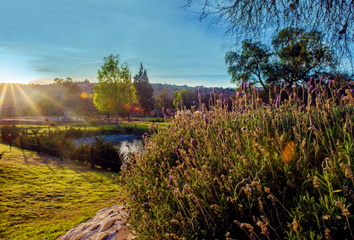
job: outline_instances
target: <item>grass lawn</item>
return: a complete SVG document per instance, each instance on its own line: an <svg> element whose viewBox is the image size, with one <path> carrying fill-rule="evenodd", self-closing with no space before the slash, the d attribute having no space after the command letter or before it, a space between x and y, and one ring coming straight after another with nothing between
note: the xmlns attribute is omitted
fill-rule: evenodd
<svg viewBox="0 0 354 240"><path fill-rule="evenodd" d="M89 166L66 160L62 162L57 158L46 155L37 155L35 152L13 148L10 153L8 145L0 144L0 152L7 151L0 162L0 239L55 239L69 230L76 225L89 219L100 209L120 204L118 192L122 189L121 184L115 182L111 177L112 173L97 169L92 171L90 170Z"/></svg>
<svg viewBox="0 0 354 240"><path fill-rule="evenodd" d="M124 130L125 127L131 127L135 129L135 123L136 125L136 129L140 132L148 132L148 128L151 124L151 122L145 122L129 123L125 122L120 124L120 129ZM24 125L16 125L17 127L22 128L28 128L28 134L32 134L31 130L35 130L40 129L39 133L43 133L46 130L48 130L48 126L44 125L28 125L22 124ZM92 126L88 124L86 124L86 131L90 132L97 131L101 131L102 129L102 125L96 126ZM71 126L75 128L80 128L81 130L85 130L85 124L81 123L79 123L75 124L67 125L68 130ZM104 130L113 130L117 129L115 125L111 124L106 124L103 126ZM55 130L58 129L62 130L66 130L66 126L65 125L61 125L61 126L54 127L50 127L51 130ZM167 127L168 123L162 122L161 122L157 124L162 127ZM155 125L156 127L156 123L152 123Z"/></svg>

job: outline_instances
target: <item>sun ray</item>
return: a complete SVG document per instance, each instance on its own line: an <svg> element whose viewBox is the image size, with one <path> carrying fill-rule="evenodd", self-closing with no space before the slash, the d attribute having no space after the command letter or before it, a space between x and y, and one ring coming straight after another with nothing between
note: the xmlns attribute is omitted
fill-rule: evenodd
<svg viewBox="0 0 354 240"><path fill-rule="evenodd" d="M23 89L18 86L17 87L19 90L30 104L32 107L40 117L41 116L43 115L37 110L39 109L36 109L35 104L33 102L23 90ZM45 94L44 94L41 96L55 105L53 106L59 107L65 111L69 110L64 106L58 103L58 101L56 101L51 98Z"/></svg>
<svg viewBox="0 0 354 240"><path fill-rule="evenodd" d="M3 106L5 95L7 89L8 83L5 83L4 86L3 90L1 94L0 101L0 114L3 109Z"/></svg>
<svg viewBox="0 0 354 240"><path fill-rule="evenodd" d="M13 85L15 84L10 84L11 93L13 101L15 112L16 115L14 116L20 116L18 107L18 103L15 95ZM15 85L17 85L16 83Z"/></svg>
<svg viewBox="0 0 354 240"><path fill-rule="evenodd" d="M33 102L27 95L23 90L22 88L17 85L15 85L24 97L29 104L32 109L34 110L37 115L38 116L42 116L40 112L38 110Z"/></svg>

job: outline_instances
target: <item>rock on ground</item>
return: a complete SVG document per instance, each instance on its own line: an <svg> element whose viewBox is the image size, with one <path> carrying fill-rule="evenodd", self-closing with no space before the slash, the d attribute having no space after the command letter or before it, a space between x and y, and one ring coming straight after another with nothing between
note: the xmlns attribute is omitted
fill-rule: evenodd
<svg viewBox="0 0 354 240"><path fill-rule="evenodd" d="M64 235L60 236L57 240L121 240L137 240L137 237L131 233L128 227L123 218L127 214L124 206L116 205L112 207L99 210L96 215L86 222L78 225L72 229Z"/></svg>

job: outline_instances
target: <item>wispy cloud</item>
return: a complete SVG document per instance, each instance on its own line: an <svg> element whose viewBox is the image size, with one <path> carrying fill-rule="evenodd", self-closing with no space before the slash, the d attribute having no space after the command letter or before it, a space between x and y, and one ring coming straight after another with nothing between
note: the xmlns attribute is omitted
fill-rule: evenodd
<svg viewBox="0 0 354 240"><path fill-rule="evenodd" d="M0 21L8 23L0 25L0 66L2 61L1 54L9 54L21 59L26 59L28 65L24 72L29 71L37 73L36 79L53 79L57 77L72 77L76 80L95 80L97 75L97 69L102 65L104 57L110 54L120 54L123 62L128 62L134 74L138 71L141 61L148 72L151 81L156 82L162 79L168 83L177 84L187 82L191 85L201 85L196 76L210 76L200 78L208 84L219 86L231 86L224 61L224 54L228 49L222 46L224 29L220 28L207 29L207 24L198 22L196 15L189 15L181 6L186 2L182 0L176 1L154 0L149 1L137 0L106 0L98 2L94 0L76 1L15 0L0 2L0 9L6 9L0 16Z"/></svg>

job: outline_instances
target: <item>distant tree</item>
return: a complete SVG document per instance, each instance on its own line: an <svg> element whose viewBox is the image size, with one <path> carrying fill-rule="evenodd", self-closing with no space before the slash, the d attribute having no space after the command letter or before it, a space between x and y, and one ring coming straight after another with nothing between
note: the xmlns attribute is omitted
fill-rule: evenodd
<svg viewBox="0 0 354 240"><path fill-rule="evenodd" d="M270 1L258 0L212 0L186 0L186 6L190 7L194 1L195 11L200 16L200 20L211 19L210 25L216 25L221 24L227 26L226 35L232 36L238 42L244 39L252 39L266 36L266 31L271 31L275 35L283 28L287 26L291 26L295 28L301 28L308 32L316 31L326 33L324 41L347 58L352 57L352 49L354 41L354 1L346 0L339 1L325 0L317 0L313 1L303 0L274 0Z"/></svg>
<svg viewBox="0 0 354 240"><path fill-rule="evenodd" d="M227 52L225 58L227 64L229 64L228 72L232 77L231 82L239 84L241 80L246 82L251 81L260 84L265 90L268 86L264 83L280 84L281 80L292 85L298 83L307 82L310 78L319 76L322 72L335 69L338 64L333 52L328 47L324 45L322 35L318 32L306 32L302 29L289 28L285 28L272 40L273 51L266 45L259 42L253 42L250 40L244 40L242 43L241 52Z"/></svg>
<svg viewBox="0 0 354 240"><path fill-rule="evenodd" d="M129 67L127 63L119 65L120 59L119 55L109 55L108 57L104 57L104 63L98 71L98 84L94 86L94 103L98 110L102 112L108 111L116 115L116 124L119 128L118 121L118 116L121 111L124 111L124 105L132 103L135 101L135 89L131 81L131 75L129 69Z"/></svg>
<svg viewBox="0 0 354 240"><path fill-rule="evenodd" d="M174 98L173 104L176 108L177 110L177 103L179 103L181 108L181 105L184 106L188 107L186 108L191 108L191 106L196 105L197 99L197 95L195 91L191 89L188 90L184 88L182 90L174 92L175 100ZM182 100L182 104L181 102Z"/></svg>
<svg viewBox="0 0 354 240"><path fill-rule="evenodd" d="M67 77L66 80L58 78L56 78L54 79L54 83L60 85L64 87L66 91L66 95L69 97L73 97L79 93L81 92L81 90L77 82L73 82L73 79L69 77Z"/></svg>
<svg viewBox="0 0 354 240"><path fill-rule="evenodd" d="M157 95L156 100L157 105L157 109L162 109L163 106L165 109L172 108L173 106L173 100L175 100L171 97L169 95L167 88L164 86L161 92Z"/></svg>
<svg viewBox="0 0 354 240"><path fill-rule="evenodd" d="M153 91L154 91L150 83L149 84L149 79L147 75L147 71L143 69L143 65L142 62L139 71L139 73L134 76L134 86L136 90L136 93L139 104L144 111L143 112L144 115L154 109L155 102L153 96Z"/></svg>
<svg viewBox="0 0 354 240"><path fill-rule="evenodd" d="M55 106L49 95L49 93L48 91L44 93L37 102L37 104L36 104L39 111L44 115L49 116L51 113L55 108Z"/></svg>

